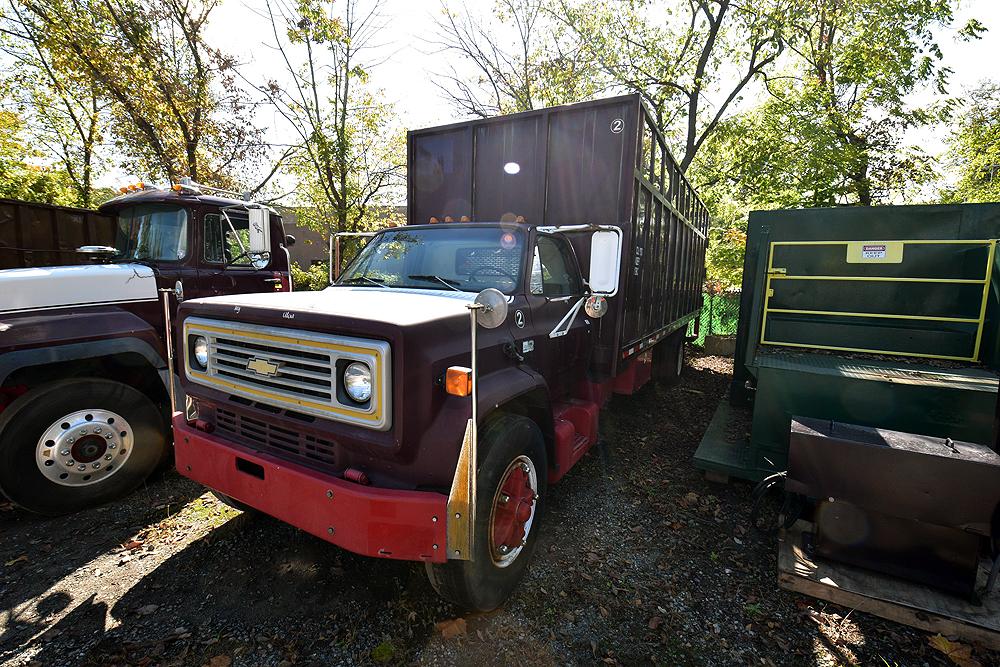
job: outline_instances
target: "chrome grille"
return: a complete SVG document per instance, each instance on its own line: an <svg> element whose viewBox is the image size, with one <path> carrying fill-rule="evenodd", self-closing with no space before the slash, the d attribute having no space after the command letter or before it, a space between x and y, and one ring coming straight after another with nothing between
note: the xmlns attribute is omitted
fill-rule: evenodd
<svg viewBox="0 0 1000 667"><path fill-rule="evenodd" d="M315 462L330 466L336 466L335 444L331 441L310 435L304 434L222 408L216 408L216 429L231 436L236 440L264 452L284 458L302 459L306 462Z"/></svg>
<svg viewBox="0 0 1000 667"><path fill-rule="evenodd" d="M207 338L209 355L207 368L192 365L191 354L185 356L185 369L191 381L267 405L382 430L390 428L390 390L389 383L390 353L388 342L351 338L321 333L233 322L216 321L193 317L184 321L185 350L195 335ZM372 369L373 383L372 399L364 404L353 402L342 389L340 375L345 365L355 361L363 362Z"/></svg>

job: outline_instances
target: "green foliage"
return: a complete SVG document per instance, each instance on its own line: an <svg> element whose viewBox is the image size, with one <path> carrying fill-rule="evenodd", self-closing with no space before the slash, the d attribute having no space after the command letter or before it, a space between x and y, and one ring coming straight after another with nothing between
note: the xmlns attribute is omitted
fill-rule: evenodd
<svg viewBox="0 0 1000 667"><path fill-rule="evenodd" d="M29 147L24 138L24 124L21 118L12 112L0 110L0 198L10 198L36 202L64 205L72 205L76 203L76 194L73 189L72 183L64 171L41 166L33 162L42 157L37 151Z"/></svg>
<svg viewBox="0 0 1000 667"><path fill-rule="evenodd" d="M837 0L801 0L801 13L789 23L787 45L792 54L782 71L768 75L767 98L762 104L721 121L692 166L693 179L708 202L714 223L708 254L708 277L723 286L736 285L740 274L747 213L752 209L880 204L913 200L936 175L934 161L921 147L905 144L905 132L946 120L952 106L946 102L931 107L914 107L907 101L914 92L928 89L943 94L950 71L941 65L942 54L932 31L951 22L954 0L858 0L848 3Z"/></svg>
<svg viewBox="0 0 1000 667"><path fill-rule="evenodd" d="M291 264L291 272L293 287L294 291L319 291L325 289L329 284L329 271L327 262L311 265L308 269L304 269L294 262Z"/></svg>
<svg viewBox="0 0 1000 667"><path fill-rule="evenodd" d="M968 94L966 105L959 114L955 130L950 140L950 155L959 170L959 179L956 185L943 193L944 200L950 202L1000 202L1000 83L988 82Z"/></svg>
<svg viewBox="0 0 1000 667"><path fill-rule="evenodd" d="M253 157L259 131L247 126L241 96L233 83L231 60L204 43L204 29L217 0L194 0L182 2L139 0L19 0L40 29L41 44L58 76L96 87L101 99L110 103L112 137L127 166L142 176L175 180L182 175L228 185L226 169Z"/></svg>

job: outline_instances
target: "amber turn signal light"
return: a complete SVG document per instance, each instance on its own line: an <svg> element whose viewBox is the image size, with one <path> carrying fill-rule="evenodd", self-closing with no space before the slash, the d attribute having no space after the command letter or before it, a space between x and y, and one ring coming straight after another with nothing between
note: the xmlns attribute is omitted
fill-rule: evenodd
<svg viewBox="0 0 1000 667"><path fill-rule="evenodd" d="M445 388L447 393L456 396L464 397L471 394L472 377L470 368L457 366L447 368L445 379Z"/></svg>

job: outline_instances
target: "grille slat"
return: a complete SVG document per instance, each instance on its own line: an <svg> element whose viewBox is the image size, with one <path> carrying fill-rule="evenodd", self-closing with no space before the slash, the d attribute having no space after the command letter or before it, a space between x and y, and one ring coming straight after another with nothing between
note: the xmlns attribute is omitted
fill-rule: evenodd
<svg viewBox="0 0 1000 667"><path fill-rule="evenodd" d="M326 373L299 368L295 365L291 364L283 364L281 370L283 375L291 375L324 381L329 385L330 377L329 369ZM247 363L253 358L253 354L241 357L223 353L215 353L214 358L219 361L245 368ZM275 355L268 355L273 360L279 358Z"/></svg>
<svg viewBox="0 0 1000 667"><path fill-rule="evenodd" d="M277 350L267 349L258 349L247 346L240 346L228 344L216 341L213 344L214 349L246 355L242 358L248 359L259 354L264 354L273 359L298 364L311 366L320 369L326 369L326 375L329 376L329 363L320 360L284 354Z"/></svg>
<svg viewBox="0 0 1000 667"><path fill-rule="evenodd" d="M225 433L236 440L261 451L285 458L292 458L308 465L323 464L327 466L336 464L335 443L315 436L302 434L233 412L224 408L216 408L216 429Z"/></svg>

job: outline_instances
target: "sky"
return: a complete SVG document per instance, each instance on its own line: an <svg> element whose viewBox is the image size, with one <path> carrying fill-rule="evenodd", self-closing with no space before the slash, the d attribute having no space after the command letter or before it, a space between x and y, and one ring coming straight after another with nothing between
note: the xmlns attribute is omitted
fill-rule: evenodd
<svg viewBox="0 0 1000 667"><path fill-rule="evenodd" d="M460 114L445 101L433 83L433 73L443 71L444 55L434 53L434 48L426 40L433 37L435 30L435 16L441 13L441 0L383 0L383 27L378 40L384 45L376 57L385 60L370 72L370 84L383 90L388 101L393 103L404 128L410 129L440 124L461 119ZM939 32L939 42L944 52L945 65L954 69L951 88L953 94L972 88L980 81L992 77L997 78L996 69L1000 53L1000 0L961 0L953 28ZM224 0L214 14L208 30L209 41L223 51L235 55L251 79L282 78L283 65L273 47L274 41L269 20L263 14L264 0ZM908 138L934 155L943 151L947 132L938 128L915 132ZM288 131L271 109L260 109L257 122L268 127L268 139L276 144L291 141ZM983 39L969 43L958 41L954 32L972 16L979 18L989 29ZM492 0L466 0L466 6L473 12L489 12ZM930 97L917 95L914 101L921 102Z"/></svg>

